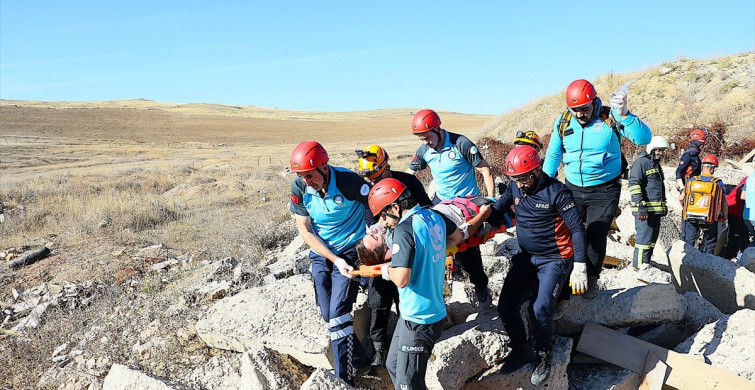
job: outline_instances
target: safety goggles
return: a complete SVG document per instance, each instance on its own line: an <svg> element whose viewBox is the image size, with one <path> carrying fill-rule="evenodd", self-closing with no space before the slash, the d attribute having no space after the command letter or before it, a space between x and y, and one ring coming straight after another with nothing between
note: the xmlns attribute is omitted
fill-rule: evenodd
<svg viewBox="0 0 755 390"><path fill-rule="evenodd" d="M530 181L534 176L534 172L531 172L526 174L518 176L512 176L508 177L514 182L517 183L526 183Z"/></svg>
<svg viewBox="0 0 755 390"><path fill-rule="evenodd" d="M372 157L378 158L378 155L375 153L364 150L355 150L355 154L356 156L361 158Z"/></svg>

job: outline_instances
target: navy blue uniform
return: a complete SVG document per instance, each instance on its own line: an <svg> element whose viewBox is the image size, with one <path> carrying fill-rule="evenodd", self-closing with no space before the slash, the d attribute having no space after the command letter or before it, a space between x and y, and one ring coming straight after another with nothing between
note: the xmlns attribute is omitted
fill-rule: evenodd
<svg viewBox="0 0 755 390"><path fill-rule="evenodd" d="M367 225L372 219L367 200L370 186L358 175L344 168L329 167L329 182L324 196L306 185L303 179L297 177L292 184L290 210L297 215L310 217L313 231L330 251L347 261L353 267L357 260L356 243L364 237ZM311 250L309 256L312 262L312 273L315 291L315 297L324 321L328 323L334 354L335 375L349 382L355 377L356 369L364 362L364 353L361 344L354 333L351 311L357 296L359 285L359 278L349 279L342 275L334 264L323 256Z"/></svg>
<svg viewBox="0 0 755 390"><path fill-rule="evenodd" d="M550 351L553 324L552 311L558 298L569 299L569 290L564 288L568 281L574 261L586 262L584 229L571 192L564 184L541 172L532 194L524 194L512 180L503 195L498 199L488 220L493 225L497 224L513 204L517 220L517 239L522 250L512 258L512 267L505 279L498 303L498 311L506 330L514 345L526 342L526 334L519 310L521 301L529 295L529 313L532 320L537 351Z"/></svg>
<svg viewBox="0 0 755 390"><path fill-rule="evenodd" d="M700 142L692 140L689 146L683 153L680 159L680 162L676 170L676 179L682 179L685 184L687 179L694 176L699 176L701 173L701 160L699 156L700 152Z"/></svg>

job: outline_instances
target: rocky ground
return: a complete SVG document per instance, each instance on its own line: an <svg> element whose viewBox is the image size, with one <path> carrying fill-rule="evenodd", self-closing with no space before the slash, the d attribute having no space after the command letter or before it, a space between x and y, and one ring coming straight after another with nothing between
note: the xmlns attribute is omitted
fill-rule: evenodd
<svg viewBox="0 0 755 390"><path fill-rule="evenodd" d="M13 355L23 343L44 342L34 336L43 322L60 321L60 332L69 332L42 363L48 368L36 383L41 388L76 389L346 389L351 388L331 374L329 334L315 304L307 251L299 237L282 249L269 251L262 264L248 264L229 258L218 261L203 260L202 253L180 253L160 245L110 256L141 259L140 277L126 273L120 277L126 293L116 293L95 280L57 284L43 282L25 291L15 287L0 305L2 309L0 352ZM642 375L575 351L582 331L587 322L599 324L701 361L752 381L755 375L755 249L748 249L736 262L704 254L677 240L680 206L673 203L651 265L643 265L638 272L625 265L631 262L634 225L625 192L621 201L622 212L609 239L609 255L619 266L605 266L599 282L601 291L593 300L575 296L565 316L558 321L553 367L547 389L637 389ZM467 389L534 388L529 382L530 365L506 376L497 372L510 350L509 341L494 307L479 311L464 274L458 274L448 301L449 325L434 349L426 377L431 389ZM513 254L520 249L513 234L500 234L481 248L495 304ZM367 333L370 313L361 292L354 310L355 331L370 351ZM356 388L387 389L393 388L384 370L377 375L358 378ZM735 170L719 172L737 183L744 174ZM148 301L141 297L154 288L162 298ZM17 249L5 249L1 256L21 255ZM104 314L95 318L70 313L95 312ZM147 306L153 309L147 319L141 309ZM125 352L115 345L127 345Z"/></svg>

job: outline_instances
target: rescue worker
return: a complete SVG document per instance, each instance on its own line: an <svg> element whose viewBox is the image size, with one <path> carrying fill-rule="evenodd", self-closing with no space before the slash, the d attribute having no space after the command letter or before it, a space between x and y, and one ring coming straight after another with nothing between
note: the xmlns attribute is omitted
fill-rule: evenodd
<svg viewBox="0 0 755 390"><path fill-rule="evenodd" d="M704 130L698 129L693 129L689 135L689 146L681 155L679 164L676 170L676 188L680 193L684 191L685 182L691 177L701 175L701 160L699 156L704 145L707 141L707 136Z"/></svg>
<svg viewBox="0 0 755 390"><path fill-rule="evenodd" d="M403 184L394 178L378 181L369 194L370 209L375 216L379 216L382 225L392 230L391 262L382 267L383 277L388 278L399 287L400 299L400 318L396 326L388 355L387 369L396 390L426 389L425 378L428 360L435 343L440 337L446 322L446 307L443 299L446 247L461 242L462 234L453 223L439 213L420 207Z"/></svg>
<svg viewBox="0 0 755 390"><path fill-rule="evenodd" d="M745 177L726 197L728 208L728 223L729 227L726 247L723 258L735 260L736 261L738 254L750 246L755 246L755 242L751 242L752 238L747 225L750 222L743 219L743 213L745 204L745 200L742 195L749 177Z"/></svg>
<svg viewBox="0 0 755 390"><path fill-rule="evenodd" d="M517 131L516 137L513 145L528 145L533 147L539 153L543 147L542 143L539 136L533 131Z"/></svg>
<svg viewBox="0 0 755 390"><path fill-rule="evenodd" d="M352 306L356 299L359 287L358 279L349 274L357 260L356 243L365 236L367 222L371 220L367 202L370 186L360 177L348 169L330 166L327 152L317 141L305 141L296 146L291 153L290 168L298 177L292 182L290 209L294 214L298 232L310 249L309 256L312 262L312 275L314 283L316 300L324 320L328 324L333 351L335 375L353 385L358 370L365 361L363 349L353 330Z"/></svg>
<svg viewBox="0 0 755 390"><path fill-rule="evenodd" d="M475 145L467 137L441 129L441 120L435 111L426 109L418 112L414 117L412 123L412 133L424 143L419 147L406 172L413 175L417 172L428 167L430 168L436 188L433 203L457 197L464 197L481 195L475 177L475 170L482 175L488 196L495 197L495 185L491 169ZM469 275L470 281L474 286L480 309L490 306L492 299L488 290L488 279L483 267L479 247L474 247L456 256L456 260Z"/></svg>
<svg viewBox="0 0 755 390"><path fill-rule="evenodd" d="M535 344L535 363L530 382L539 386L549 377L552 361L553 316L558 299L568 299L570 292L565 286L569 281L575 294L582 294L587 288L585 231L571 192L565 185L542 171L542 160L534 148L522 145L514 148L506 157L505 169L510 178L508 187L494 205L489 222L495 225L513 204L517 220L516 234L521 251L513 256L511 268L504 281L498 303L498 312L512 344L512 351L505 361L501 373L510 373L533 360L532 348L527 342L527 336L520 312L520 306L523 299L529 298L528 312L531 320Z"/></svg>
<svg viewBox="0 0 755 390"><path fill-rule="evenodd" d="M368 292L367 304L371 311L370 334L375 352L371 364L371 374L376 374L379 368L383 366L390 339L388 335L388 327L392 304L399 305L399 297L397 288L394 284L379 277L371 277L368 282ZM383 179L388 178L395 178L405 185L420 206L430 206L432 203L420 181L415 176L404 172L391 170L388 153L379 145L373 144L354 152L358 157L358 168L357 173L373 185ZM360 252L360 259L362 259L364 254ZM358 253L361 248L357 247Z"/></svg>
<svg viewBox="0 0 755 390"><path fill-rule="evenodd" d="M555 179L560 163L564 164L565 184L572 191L576 205L586 229L589 287L585 297L592 297L598 290L597 283L605 256L607 235L617 210L621 188L621 177L624 170L622 153L620 148L623 137L638 145L644 145L650 142L652 136L649 127L627 109L627 94L624 88L617 90L610 99L610 109L604 106L593 85L585 79L572 81L565 92L567 109L554 123L542 171Z"/></svg>
<svg viewBox="0 0 755 390"><path fill-rule="evenodd" d="M720 216L714 221L710 223L700 222L692 222L687 219L682 219L681 239L691 246L695 247L698 236L702 230L703 240L698 248L702 253L713 254L718 240L718 221L723 222L725 230L728 217L728 206L725 195L720 196L721 207ZM691 177L688 181L694 180L711 181L716 181L721 190L721 194L725 194L725 187L723 181L714 177L715 170L719 165L718 157L708 154L701 161L701 175ZM684 191L680 193L679 199L683 206L689 201L687 191L690 186L686 186Z"/></svg>
<svg viewBox="0 0 755 390"><path fill-rule="evenodd" d="M646 147L633 162L630 172L628 187L631 197L631 204L632 212L635 217L636 239L632 265L636 271L641 264L649 263L660 232L660 219L667 214L666 198L663 172L660 162L664 152L669 146L668 142L663 136L654 136Z"/></svg>

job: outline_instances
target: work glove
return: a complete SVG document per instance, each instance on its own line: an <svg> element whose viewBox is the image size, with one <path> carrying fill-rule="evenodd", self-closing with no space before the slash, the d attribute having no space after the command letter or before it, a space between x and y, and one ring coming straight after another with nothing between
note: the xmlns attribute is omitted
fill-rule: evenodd
<svg viewBox="0 0 755 390"><path fill-rule="evenodd" d="M390 263L387 263L381 267L381 275L383 279L387 281L391 281L390 276L388 270Z"/></svg>
<svg viewBox="0 0 755 390"><path fill-rule="evenodd" d="M367 228L367 233L370 234L381 234L381 235L386 233L386 228L380 224L379 223L375 223Z"/></svg>
<svg viewBox="0 0 755 390"><path fill-rule="evenodd" d="M627 103L627 95L625 91L617 90L612 96L609 103L612 108L616 109L616 112L622 116L626 116L628 112Z"/></svg>
<svg viewBox="0 0 755 390"><path fill-rule="evenodd" d="M588 283L586 271L586 262L574 262L573 269L570 276L570 284L572 289L572 293L576 295L582 294L586 292L588 287Z"/></svg>
<svg viewBox="0 0 755 390"><path fill-rule="evenodd" d="M729 221L725 220L723 221L722 222L722 228L720 229L725 230L728 228L728 222Z"/></svg>
<svg viewBox="0 0 755 390"><path fill-rule="evenodd" d="M343 258L337 257L333 262L334 264L338 269L341 274L349 279L351 279L355 276L348 273L351 271L355 269L345 261Z"/></svg>
<svg viewBox="0 0 755 390"><path fill-rule="evenodd" d="M638 219L641 220L647 220L648 218L648 211L646 207L641 205L640 205L638 209Z"/></svg>

